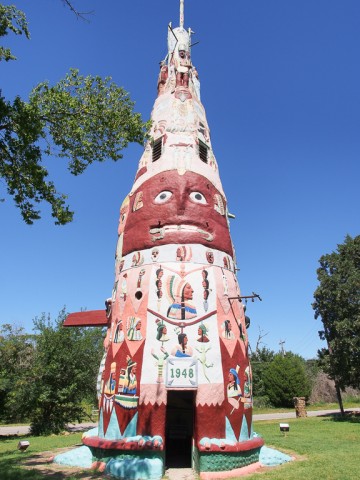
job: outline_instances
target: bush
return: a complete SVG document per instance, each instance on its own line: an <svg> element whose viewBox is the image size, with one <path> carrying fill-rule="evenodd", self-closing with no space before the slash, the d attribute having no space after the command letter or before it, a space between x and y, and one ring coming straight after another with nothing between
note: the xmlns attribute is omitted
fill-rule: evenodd
<svg viewBox="0 0 360 480"><path fill-rule="evenodd" d="M274 359L269 363L263 373L263 380L266 393L272 405L276 407L290 407L294 406L293 397L304 397L308 398L310 394L310 384L305 369L305 361L300 357L291 353L288 353L284 356L280 354L275 355Z"/></svg>

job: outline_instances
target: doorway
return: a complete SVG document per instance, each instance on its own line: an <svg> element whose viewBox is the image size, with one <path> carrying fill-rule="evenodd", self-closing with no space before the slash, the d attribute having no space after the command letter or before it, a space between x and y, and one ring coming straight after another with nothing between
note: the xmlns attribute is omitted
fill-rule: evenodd
<svg viewBox="0 0 360 480"><path fill-rule="evenodd" d="M165 445L166 451L166 468L188 468L192 466L192 442L194 431L194 408L195 390L168 390L167 395L166 422L166 441Z"/></svg>

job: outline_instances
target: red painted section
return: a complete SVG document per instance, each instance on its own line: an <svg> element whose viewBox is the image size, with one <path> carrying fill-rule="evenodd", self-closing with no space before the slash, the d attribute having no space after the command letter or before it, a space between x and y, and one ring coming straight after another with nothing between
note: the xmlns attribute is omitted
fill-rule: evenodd
<svg viewBox="0 0 360 480"><path fill-rule="evenodd" d="M165 436L165 428L166 408L166 404L156 405L158 404L152 405L149 403L148 405L140 404L138 409L139 413L138 419L137 434L144 436L148 435L151 436L160 435L164 440Z"/></svg>
<svg viewBox="0 0 360 480"><path fill-rule="evenodd" d="M239 375L241 392L244 392L244 372L247 365L247 361L238 339L232 356L230 356L223 339L220 339L221 354L224 376L225 404L225 414L229 420L236 437L239 438L242 422L244 410L244 404L240 402L238 409L234 409L227 399L227 390L228 376L230 369L234 369L238 365L240 366ZM252 410L250 407L249 411L251 414Z"/></svg>
<svg viewBox="0 0 360 480"><path fill-rule="evenodd" d="M233 249L226 216L221 214L216 208L215 196L221 193L203 176L188 170L184 175L179 175L175 170L163 172L144 182L139 189L132 193L130 206L126 223L123 246L123 255L139 250L167 244L187 244L192 243L201 244L227 253L233 257ZM222 195L224 209L226 212L226 202ZM173 226L182 226L177 229ZM141 200L139 195L142 191Z"/></svg>
<svg viewBox="0 0 360 480"><path fill-rule="evenodd" d="M262 447L264 444L264 440L259 437L243 442L238 442L234 445L227 445L219 446L212 443L208 449L205 445L198 445L199 451L204 452L243 452L248 451Z"/></svg>
<svg viewBox="0 0 360 480"><path fill-rule="evenodd" d="M82 443L90 447L95 447L104 449L119 450L135 450L139 451L144 450L163 450L163 444L156 446L151 442L145 442L143 445L139 442L127 442L126 439L118 440L106 440L102 438L98 437L86 437L82 439Z"/></svg>
<svg viewBox="0 0 360 480"><path fill-rule="evenodd" d="M224 419L225 409L225 402L221 405L206 405L202 406L200 405L196 406L195 419L195 439L199 440L204 437L215 438L225 438L225 423Z"/></svg>
<svg viewBox="0 0 360 480"><path fill-rule="evenodd" d="M77 312L69 314L63 324L64 327L86 327L107 326L109 321L106 315L105 310L96 310L92 311Z"/></svg>

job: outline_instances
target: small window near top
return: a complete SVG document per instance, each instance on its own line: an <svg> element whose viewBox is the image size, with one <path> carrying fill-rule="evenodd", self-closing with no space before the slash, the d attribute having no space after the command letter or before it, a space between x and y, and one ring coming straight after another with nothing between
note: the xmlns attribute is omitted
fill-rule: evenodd
<svg viewBox="0 0 360 480"><path fill-rule="evenodd" d="M208 146L203 142L199 139L199 156L201 160L205 163L208 163Z"/></svg>
<svg viewBox="0 0 360 480"><path fill-rule="evenodd" d="M162 153L162 137L161 137L153 142L152 151L152 161L154 162L158 160L161 157Z"/></svg>

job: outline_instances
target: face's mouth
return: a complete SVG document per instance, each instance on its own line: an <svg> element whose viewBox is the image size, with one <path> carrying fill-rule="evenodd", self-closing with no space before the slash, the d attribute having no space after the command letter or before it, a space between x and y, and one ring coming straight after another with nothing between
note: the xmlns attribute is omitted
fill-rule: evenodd
<svg viewBox="0 0 360 480"><path fill-rule="evenodd" d="M155 242L164 238L167 233L180 232L184 232L197 233L205 240L209 241L209 242L213 241L214 237L211 233L193 225L185 225L181 224L179 225L166 225L161 227L151 228L149 232L150 233L152 242Z"/></svg>

